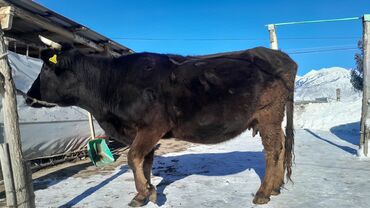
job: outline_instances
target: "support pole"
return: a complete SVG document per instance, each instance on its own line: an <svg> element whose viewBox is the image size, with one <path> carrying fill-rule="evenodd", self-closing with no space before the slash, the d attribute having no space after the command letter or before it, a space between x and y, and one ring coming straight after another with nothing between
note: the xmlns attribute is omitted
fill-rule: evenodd
<svg viewBox="0 0 370 208"><path fill-rule="evenodd" d="M275 26L274 24L269 24L268 27L269 32L270 36L270 48L276 50L278 50L278 45Z"/></svg>
<svg viewBox="0 0 370 208"><path fill-rule="evenodd" d="M2 91L3 99L4 129L5 141L9 144L10 154L13 171L14 182L18 207L31 208L35 208L34 197L33 199L34 194L30 192L31 188L28 187L34 185L28 181L29 176L26 174L31 174L26 171L25 166L25 162L23 158L21 142L20 135L18 115L17 108L16 93L11 71L6 54L7 52L6 46L4 42L4 34L2 30L0 30L0 71L2 80L1 87L3 87Z"/></svg>
<svg viewBox="0 0 370 208"><path fill-rule="evenodd" d="M362 104L361 125L360 148L361 154L368 156L369 147L368 146L370 135L370 105L369 107L370 101L370 14L363 15L363 48L364 52L363 63L363 70L364 74L363 81L363 100Z"/></svg>
<svg viewBox="0 0 370 208"><path fill-rule="evenodd" d="M7 143L2 143L4 144L0 144L0 160L2 168L3 177L5 189L6 199L6 203L8 207L15 207L17 203L16 199L16 195L14 186L14 182L12 169L10 156L9 151L9 147Z"/></svg>

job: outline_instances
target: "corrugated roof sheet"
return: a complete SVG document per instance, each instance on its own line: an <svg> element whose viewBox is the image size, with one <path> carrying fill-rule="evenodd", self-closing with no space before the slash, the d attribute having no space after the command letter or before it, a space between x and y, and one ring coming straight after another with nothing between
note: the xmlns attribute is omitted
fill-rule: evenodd
<svg viewBox="0 0 370 208"><path fill-rule="evenodd" d="M27 0L0 0L0 6L11 6L17 9L13 20L12 29L8 31L4 31L6 36L34 45L43 46L38 37L39 34L55 41L65 43L76 44L76 47L80 48L88 53L94 52L98 52L95 48L82 44L77 41L69 39L62 35L49 30L41 24L37 24L18 14L26 13L47 22L49 24L55 26L87 40L87 42L91 41L93 44L110 51L113 54L125 54L132 53L132 50L88 28L87 27L65 17L33 1Z"/></svg>

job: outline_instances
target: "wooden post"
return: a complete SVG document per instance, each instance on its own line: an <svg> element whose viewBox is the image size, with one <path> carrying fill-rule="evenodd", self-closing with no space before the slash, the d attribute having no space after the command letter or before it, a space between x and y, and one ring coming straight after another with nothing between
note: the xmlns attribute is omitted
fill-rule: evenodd
<svg viewBox="0 0 370 208"><path fill-rule="evenodd" d="M14 14L14 8L10 6L5 6L0 8L0 19L1 29L4 30L10 30L12 27L13 18Z"/></svg>
<svg viewBox="0 0 370 208"><path fill-rule="evenodd" d="M336 92L336 100L339 101L340 101L341 92L339 87L338 89L337 87Z"/></svg>
<svg viewBox="0 0 370 208"><path fill-rule="evenodd" d="M268 27L269 32L270 36L270 48L276 50L278 50L278 45L275 26L274 24L269 24Z"/></svg>
<svg viewBox="0 0 370 208"><path fill-rule="evenodd" d="M370 135L370 105L369 107L370 101L370 14L363 15L363 48L364 52L363 63L363 70L364 74L363 83L363 100L362 105L361 126L360 146L360 150L364 156L368 156L368 144Z"/></svg>
<svg viewBox="0 0 370 208"><path fill-rule="evenodd" d="M5 144L0 144L0 160L2 168L3 177L5 189L6 197L6 202L8 207L15 207L17 203L16 199L16 195L14 185L13 174L11 165L11 161L9 151L9 147L7 143L3 143Z"/></svg>
<svg viewBox="0 0 370 208"><path fill-rule="evenodd" d="M34 201L31 201L33 194L29 192L30 188L27 187L34 184L29 183L27 174L28 174L25 168L22 150L20 135L18 115L17 108L16 93L11 71L6 54L7 52L6 46L4 42L4 34L2 30L0 30L0 73L2 74L3 82L3 90L3 99L4 129L5 141L9 144L10 154L13 171L14 184L15 186L17 202L18 207L31 208L35 207L34 205Z"/></svg>
<svg viewBox="0 0 370 208"><path fill-rule="evenodd" d="M26 56L29 57L29 45L27 45L26 48Z"/></svg>
<svg viewBox="0 0 370 208"><path fill-rule="evenodd" d="M29 190L27 190L30 194L29 199L29 203L31 205L27 207L29 207L36 208L35 201L35 197L33 185L32 173L31 166L30 162L26 161L24 163L24 167L26 171L26 175L27 185L28 183L27 188Z"/></svg>

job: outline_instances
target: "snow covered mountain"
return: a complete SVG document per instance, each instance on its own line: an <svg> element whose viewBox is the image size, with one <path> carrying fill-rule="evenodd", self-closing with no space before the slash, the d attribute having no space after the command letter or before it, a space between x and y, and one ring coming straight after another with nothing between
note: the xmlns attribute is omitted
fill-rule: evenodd
<svg viewBox="0 0 370 208"><path fill-rule="evenodd" d="M338 67L332 67L330 68L325 68L318 70L312 70L308 73L301 77L297 77L296 81L295 98L296 101L301 100L314 100L317 98L327 97L330 100L336 100L336 89L340 88L341 94L341 101L351 101L356 100L361 98L361 93L355 91L350 82L350 70L344 68Z"/></svg>

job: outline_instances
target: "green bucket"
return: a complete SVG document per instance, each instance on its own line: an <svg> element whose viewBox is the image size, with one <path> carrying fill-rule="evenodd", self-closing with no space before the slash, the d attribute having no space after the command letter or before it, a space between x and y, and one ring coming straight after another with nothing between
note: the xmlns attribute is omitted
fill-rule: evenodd
<svg viewBox="0 0 370 208"><path fill-rule="evenodd" d="M100 167L113 163L115 160L105 140L106 139L97 138L96 139L89 141L87 145L88 156L95 166Z"/></svg>

